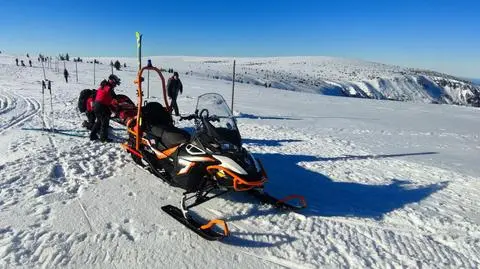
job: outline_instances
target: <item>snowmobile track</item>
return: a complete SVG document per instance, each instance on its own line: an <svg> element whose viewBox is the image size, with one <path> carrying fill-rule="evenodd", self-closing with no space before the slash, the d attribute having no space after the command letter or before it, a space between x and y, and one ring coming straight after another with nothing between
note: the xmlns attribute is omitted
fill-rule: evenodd
<svg viewBox="0 0 480 269"><path fill-rule="evenodd" d="M16 98L15 98L11 95L3 91L2 94L1 96L0 94L0 114L3 114L12 110L16 108L17 102Z"/></svg>

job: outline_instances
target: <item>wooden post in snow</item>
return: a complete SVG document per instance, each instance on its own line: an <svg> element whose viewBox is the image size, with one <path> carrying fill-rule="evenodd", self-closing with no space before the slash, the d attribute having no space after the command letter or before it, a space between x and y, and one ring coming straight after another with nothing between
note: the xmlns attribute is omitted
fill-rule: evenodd
<svg viewBox="0 0 480 269"><path fill-rule="evenodd" d="M78 74L77 61L75 61L76 73L76 81L78 84Z"/></svg>
<svg viewBox="0 0 480 269"><path fill-rule="evenodd" d="M43 70L44 80L46 80L46 76L44 64L42 59L42 68Z"/></svg>
<svg viewBox="0 0 480 269"><path fill-rule="evenodd" d="M233 68L232 85L232 92L231 105L231 109L233 115L234 99L234 94L235 78L235 69L236 61L234 60Z"/></svg>

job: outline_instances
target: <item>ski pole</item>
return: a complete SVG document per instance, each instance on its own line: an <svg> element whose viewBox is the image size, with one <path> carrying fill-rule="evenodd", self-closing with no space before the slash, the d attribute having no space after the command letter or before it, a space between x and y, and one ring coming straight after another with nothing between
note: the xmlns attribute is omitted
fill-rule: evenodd
<svg viewBox="0 0 480 269"><path fill-rule="evenodd" d="M46 126L45 125L45 117L44 100L44 91L46 87L45 82L46 81L42 80L42 126L43 126L42 130L44 130Z"/></svg>

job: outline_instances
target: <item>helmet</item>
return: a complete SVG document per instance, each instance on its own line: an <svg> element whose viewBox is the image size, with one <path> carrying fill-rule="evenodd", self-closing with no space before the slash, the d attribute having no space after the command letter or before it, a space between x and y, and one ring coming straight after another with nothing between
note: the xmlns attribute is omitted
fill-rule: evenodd
<svg viewBox="0 0 480 269"><path fill-rule="evenodd" d="M113 74L111 74L108 78L109 81L116 86L120 85L121 83L121 79L117 76Z"/></svg>

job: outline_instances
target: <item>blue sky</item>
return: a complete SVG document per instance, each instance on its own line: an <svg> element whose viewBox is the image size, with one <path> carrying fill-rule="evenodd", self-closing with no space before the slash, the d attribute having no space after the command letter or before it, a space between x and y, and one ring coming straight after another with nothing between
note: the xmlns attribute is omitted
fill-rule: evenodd
<svg viewBox="0 0 480 269"><path fill-rule="evenodd" d="M480 77L480 1L427 0L369 1L276 0L266 1L212 1L208 0L196 1L185 0L179 1L96 1L18 0L12 1L0 0L0 50L10 54L39 53L56 54L67 51L73 56L136 56L134 31L141 31L144 36L144 55L248 56L277 56L320 55L362 59L406 66L432 69L466 77Z"/></svg>

